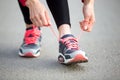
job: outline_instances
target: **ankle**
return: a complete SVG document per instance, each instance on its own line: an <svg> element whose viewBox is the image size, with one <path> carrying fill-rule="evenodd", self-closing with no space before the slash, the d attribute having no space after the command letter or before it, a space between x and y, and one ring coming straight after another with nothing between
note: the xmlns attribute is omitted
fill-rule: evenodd
<svg viewBox="0 0 120 80"><path fill-rule="evenodd" d="M39 29L40 31L41 29L42 28L32 25L34 24L26 24L26 30L29 30L35 28L35 27Z"/></svg>
<svg viewBox="0 0 120 80"><path fill-rule="evenodd" d="M59 37L61 37L67 34L71 34L71 30L70 25L66 24L62 24L64 25L59 26L58 30L59 32Z"/></svg>
<svg viewBox="0 0 120 80"><path fill-rule="evenodd" d="M29 28L33 26L33 24L26 24L26 28Z"/></svg>

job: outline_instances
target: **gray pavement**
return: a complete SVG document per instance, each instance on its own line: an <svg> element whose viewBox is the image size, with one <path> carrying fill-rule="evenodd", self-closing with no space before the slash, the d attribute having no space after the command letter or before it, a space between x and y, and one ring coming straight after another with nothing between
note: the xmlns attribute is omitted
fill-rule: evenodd
<svg viewBox="0 0 120 80"><path fill-rule="evenodd" d="M120 27L120 4L119 6L120 0L95 0L95 5L96 23L91 33L88 33L84 32L81 37L79 41L81 47L85 50L89 57L89 61L88 63L75 65L67 66L62 65L57 62L58 50L58 43L56 38L52 33L49 28L42 28L43 32L43 35L41 56L37 58L22 58L18 56L18 50L20 45L21 45L24 33L25 26L23 20L22 15L19 9L19 7L17 3L17 0L1 0L0 3L0 25L1 23L0 32L0 80L120 80ZM69 2L71 18L72 28L73 33L77 36L80 32L80 30L78 22L83 18L81 10L82 3L80 3L80 0L68 0ZM55 31L57 32L53 19L52 17L53 26ZM46 6L47 7L45 0L41 0Z"/></svg>

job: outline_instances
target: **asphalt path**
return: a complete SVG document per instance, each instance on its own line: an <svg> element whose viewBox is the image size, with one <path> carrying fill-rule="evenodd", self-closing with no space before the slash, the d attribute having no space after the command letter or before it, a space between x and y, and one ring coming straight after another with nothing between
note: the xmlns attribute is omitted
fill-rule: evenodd
<svg viewBox="0 0 120 80"><path fill-rule="evenodd" d="M79 21L83 19L82 13L81 10L82 3L78 0L68 0L69 2L71 21L73 34L77 36L80 35L79 43L82 49L87 53L89 58L89 62L75 65L68 66L62 65L57 62L58 50L58 43L57 39L53 34L50 29L51 28L42 28L43 34L42 45L42 49L40 57L36 58L23 58L19 56L18 55L18 50L22 42L25 30L25 26L22 15L19 8L17 1L18 0L1 0L0 3L0 56L0 80L120 80L120 0L95 0L95 8L96 22L94 26L93 31L89 33L85 32L84 31L81 35L81 31L79 25ZM55 32L58 33L53 19L50 12L50 14L52 23L52 27L53 27ZM41 0L45 5L48 8L46 4L45 0Z"/></svg>

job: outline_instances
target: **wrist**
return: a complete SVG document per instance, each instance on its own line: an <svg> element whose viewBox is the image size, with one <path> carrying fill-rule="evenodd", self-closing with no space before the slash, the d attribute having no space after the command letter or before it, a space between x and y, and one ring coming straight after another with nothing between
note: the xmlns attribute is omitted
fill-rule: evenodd
<svg viewBox="0 0 120 80"><path fill-rule="evenodd" d="M40 2L39 0L26 0L25 4L26 4L27 7L29 7L34 4Z"/></svg>

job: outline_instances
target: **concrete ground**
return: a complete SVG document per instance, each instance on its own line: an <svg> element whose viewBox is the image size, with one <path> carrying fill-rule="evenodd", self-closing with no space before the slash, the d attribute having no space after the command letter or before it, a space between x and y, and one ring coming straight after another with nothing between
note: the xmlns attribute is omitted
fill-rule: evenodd
<svg viewBox="0 0 120 80"><path fill-rule="evenodd" d="M80 64L76 65L66 66L62 65L57 62L58 50L58 43L56 37L54 36L49 28L42 28L43 32L43 35L41 56L37 58L22 58L18 56L18 50L20 45L21 45L24 33L25 27L24 23L23 18L16 0L1 0L0 3L0 26L1 24L0 31L0 80L120 80L120 19L120 5L119 7L120 0L95 0L95 6L96 22L94 26L93 31L89 33L86 32L82 33L82 35L79 41L80 45L81 46L83 50L85 50L88 55L89 59L89 62L87 63ZM83 18L81 10L82 3L78 0L68 0L69 2L71 18L72 27L72 31L77 37L79 33L80 35L80 29L78 21L79 22ZM56 26L52 17L53 26L56 33L57 31ZM47 7L45 0L41 0L46 6Z"/></svg>

